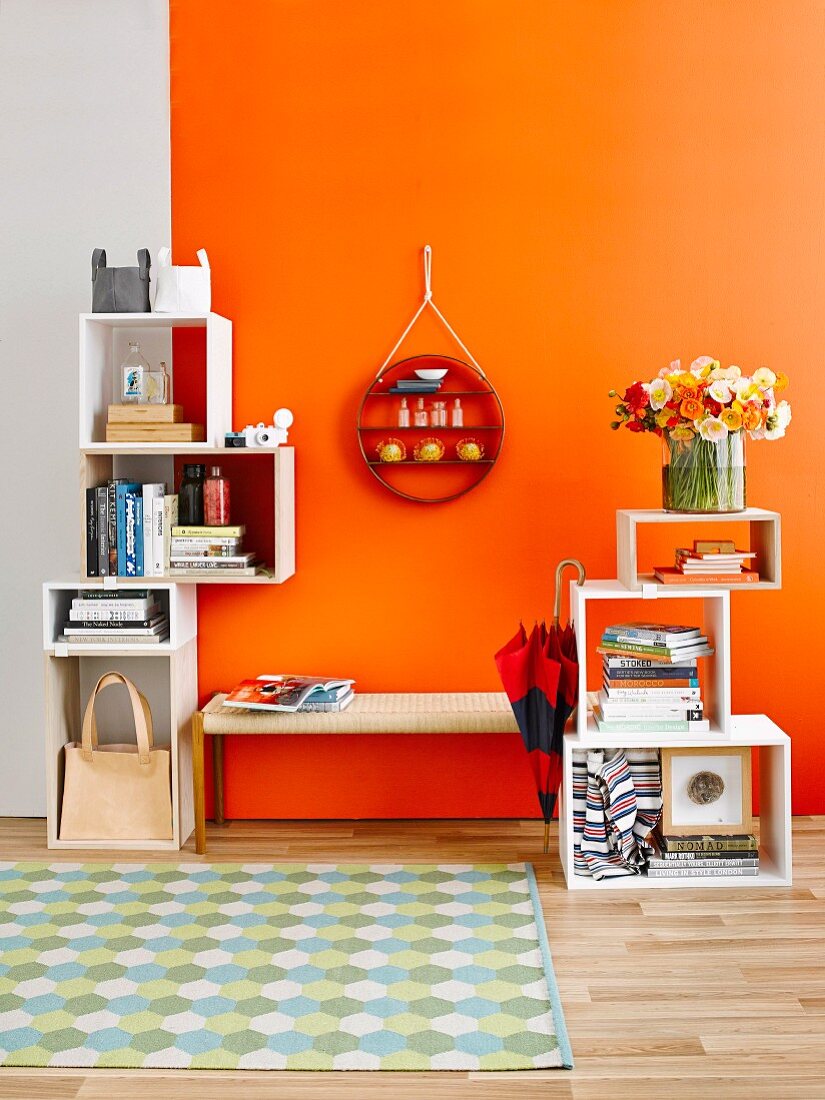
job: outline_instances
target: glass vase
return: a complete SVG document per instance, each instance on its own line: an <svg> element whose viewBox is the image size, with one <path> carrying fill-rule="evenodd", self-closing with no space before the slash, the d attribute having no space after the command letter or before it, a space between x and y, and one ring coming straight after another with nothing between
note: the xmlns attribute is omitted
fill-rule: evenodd
<svg viewBox="0 0 825 1100"><path fill-rule="evenodd" d="M695 513L729 513L743 511L746 506L746 475L744 431L740 430L728 434L723 440L709 441L696 434L687 440L675 439L666 431L662 435L663 447L662 486L664 510L670 512Z"/></svg>

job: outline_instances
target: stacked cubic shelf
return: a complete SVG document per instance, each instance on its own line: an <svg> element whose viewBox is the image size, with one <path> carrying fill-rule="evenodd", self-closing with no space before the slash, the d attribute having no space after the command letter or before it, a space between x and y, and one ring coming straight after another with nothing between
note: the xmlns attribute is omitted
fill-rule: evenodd
<svg viewBox="0 0 825 1100"><path fill-rule="evenodd" d="M570 609L576 632L579 660L578 706L575 732L565 734L559 820L560 855L568 890L708 888L735 886L740 888L785 887L792 883L790 773L791 757L790 738L765 715L735 715L731 713L731 669L730 606L731 592L777 589L781 586L780 516L775 512L748 508L744 513L725 515L675 514L649 510L629 510L617 512L617 555L619 579L570 584ZM591 748L649 747L661 748L670 745L695 748L749 745L759 758L760 854L759 871L756 877L658 878L636 875L601 881L574 874L572 805L573 751ZM704 659L703 693L710 730L702 734L641 732L600 733L595 725L588 688L588 666L596 645L595 637L588 640L588 603L627 600L666 601L665 619L679 621L673 602L687 599L702 603L702 626L715 650L714 657ZM669 586L657 584L651 574L638 574L637 529L641 524L748 523L761 582L736 587L720 584Z"/></svg>
<svg viewBox="0 0 825 1100"><path fill-rule="evenodd" d="M82 314L79 320L79 419L80 475L79 519L81 575L43 585L48 843L51 848L177 850L185 843L195 827L192 798L191 717L197 706L197 584L281 584L295 573L294 448L225 449L224 434L232 429L232 323L218 314ZM183 461L222 465L238 485L245 478L256 478L255 491L262 503L255 533L261 544L249 547L260 554L265 568L255 576L157 577L90 577L86 576L85 489L125 475L140 483L161 482L176 486ZM172 775L173 839L169 841L59 841L59 824L62 800L64 744L79 739L84 706L96 678L112 668L125 673L148 699L153 713L156 742L171 748ZM130 341L137 339L150 362L166 361L175 372L173 334L179 330L201 330L205 352L201 356L185 355L174 377L175 388L199 393L197 416L206 421L203 443L105 442L107 408L112 402L113 366L124 358ZM115 590L125 587L147 588L156 592L169 622L169 639L154 645L80 645L59 640L73 598L82 589L98 587ZM131 717L113 692L104 692L101 703L101 740L105 740L106 728L130 729Z"/></svg>

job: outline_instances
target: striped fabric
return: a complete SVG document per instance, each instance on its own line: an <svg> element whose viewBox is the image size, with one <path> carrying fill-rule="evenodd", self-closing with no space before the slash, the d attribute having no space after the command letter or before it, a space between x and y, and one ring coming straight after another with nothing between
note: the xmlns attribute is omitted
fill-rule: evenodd
<svg viewBox="0 0 825 1100"><path fill-rule="evenodd" d="M574 837L574 872L600 879L637 874L643 869L650 847L646 838L658 820L662 805L661 775L657 749L636 749L623 750L573 750L573 791L572 806Z"/></svg>

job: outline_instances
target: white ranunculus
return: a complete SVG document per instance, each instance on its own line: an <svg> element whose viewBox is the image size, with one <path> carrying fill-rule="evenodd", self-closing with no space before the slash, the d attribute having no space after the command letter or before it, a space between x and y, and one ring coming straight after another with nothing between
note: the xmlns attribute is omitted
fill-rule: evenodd
<svg viewBox="0 0 825 1100"><path fill-rule="evenodd" d="M699 357L692 362L690 366L690 371L693 373L697 373L701 371L706 367L712 367L714 364L718 365L716 360L715 360L710 356L705 355Z"/></svg>
<svg viewBox="0 0 825 1100"><path fill-rule="evenodd" d="M672 397L672 388L669 382L663 378L658 378L645 387L648 393L651 408L655 411L660 411Z"/></svg>
<svg viewBox="0 0 825 1100"><path fill-rule="evenodd" d="M738 366L732 365L724 368L720 366L715 367L710 373L709 377L713 380L721 379L732 383L741 377L741 371Z"/></svg>
<svg viewBox="0 0 825 1100"><path fill-rule="evenodd" d="M712 382L707 391L713 400L723 405L729 404L732 399L732 392L727 381L719 379Z"/></svg>
<svg viewBox="0 0 825 1100"><path fill-rule="evenodd" d="M718 442L725 439L729 433L727 426L720 419L716 417L709 416L699 423L699 433L704 440L711 442Z"/></svg>
<svg viewBox="0 0 825 1100"><path fill-rule="evenodd" d="M787 428L791 420L791 407L787 401L783 401L778 404L773 412L768 418L766 424L764 438L771 440L778 439L784 437Z"/></svg>
<svg viewBox="0 0 825 1100"><path fill-rule="evenodd" d="M776 382L776 376L773 371L766 367L760 367L753 374L752 379L754 383L764 389L771 388Z"/></svg>

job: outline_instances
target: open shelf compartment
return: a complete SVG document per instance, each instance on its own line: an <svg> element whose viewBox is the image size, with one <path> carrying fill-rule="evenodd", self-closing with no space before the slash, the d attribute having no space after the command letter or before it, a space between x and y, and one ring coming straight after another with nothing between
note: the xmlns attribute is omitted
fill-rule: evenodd
<svg viewBox="0 0 825 1100"><path fill-rule="evenodd" d="M596 891L606 894L616 890L681 889L700 889L726 887L755 889L792 886L791 813L791 739L765 715L735 715L732 719L730 736L722 743L726 746L750 746L758 761L759 823L759 867L757 876L716 876L705 878L649 878L645 875L632 875L601 881L574 873L574 836L572 814L573 750L624 747L663 747L674 746L700 748L719 747L719 740L706 736L669 740L662 734L654 741L641 735L625 734L621 741L603 737L598 741L573 734L565 734L563 750L563 771L559 810L559 836L560 856L568 889Z"/></svg>
<svg viewBox="0 0 825 1100"><path fill-rule="evenodd" d="M176 400L179 393L205 393L205 443L178 444L180 452L223 446L225 433L232 429L232 322L216 313L198 314L123 313L119 314L81 314L79 320L79 445L82 450L105 450L112 445L105 442L108 407L113 401L113 368L127 356L129 341L139 341L142 352L154 368L161 360L170 364L173 372L173 395ZM176 374L173 333L187 329L205 329L205 352L181 354ZM184 419L199 422L204 416L202 399L197 414L189 413L188 402L184 397ZM166 449L170 444L135 444L148 451Z"/></svg>
<svg viewBox="0 0 825 1100"><path fill-rule="evenodd" d="M662 510L647 509L618 510L616 514L617 564L618 580L629 589L639 591L646 587L655 586L670 594L679 585L660 585L653 573L653 565L673 563L675 545L668 551L669 557L640 570L638 540L640 526L678 525L683 530L686 524L698 529L700 525L726 528L732 525L748 525L748 549L757 553L751 568L759 573L760 581L752 583L743 583L683 586L687 589L705 587L735 591L774 590L781 588L781 518L779 513L759 508L748 508L741 512L720 514L669 513ZM701 535L701 530L691 530L691 540Z"/></svg>
<svg viewBox="0 0 825 1100"><path fill-rule="evenodd" d="M191 716L197 706L197 642L193 637L176 651L150 655L56 655L45 653L47 818L48 847L54 849L93 850L178 850L193 832L194 824L191 736ZM173 839L160 841L136 840L59 840L64 778L64 747L69 741L80 741L83 710L96 680L107 671L119 671L129 678L146 697L152 710L155 744L170 747L173 821ZM133 740L133 718L125 691L109 688L101 694L96 710L101 743Z"/></svg>
<svg viewBox="0 0 825 1100"><path fill-rule="evenodd" d="M176 491L183 462L203 462L206 466L220 465L230 480L232 488L232 521L246 525L245 547L259 555L266 570L254 576L212 575L205 573L189 576L118 578L82 577L83 584L122 584L146 587L161 579L178 584L234 584L283 583L295 573L295 518L294 448L283 446L273 449L209 449L200 444L196 451L175 447L122 449L109 447L99 450L84 450L81 455L80 499L81 517L85 517L85 489L103 485L112 478L127 477L140 484L165 482L169 492ZM86 556L85 528L81 521L81 561L85 570Z"/></svg>
<svg viewBox="0 0 825 1100"><path fill-rule="evenodd" d="M697 600L702 608L700 623L715 651L713 656L700 658L699 669L705 716L710 720L710 731L702 736L719 739L726 737L731 729L730 593L727 589L697 586L675 590L656 587L651 590L629 590L617 580L591 580L581 586L571 581L570 594L571 617L575 627L579 667L577 735L591 744L603 743L624 744L627 737L637 737L642 744L655 745L659 736L683 745L691 735L687 733L617 733L605 734L598 731L595 721L586 704L589 679L593 689L601 680L601 672L597 678L590 670L593 661L601 668L602 656L595 652L599 641L594 630L588 640L588 603L595 601L657 601L655 617L673 622L679 621L679 608L669 601L665 612L658 601ZM620 610L616 615L626 618L629 614Z"/></svg>

